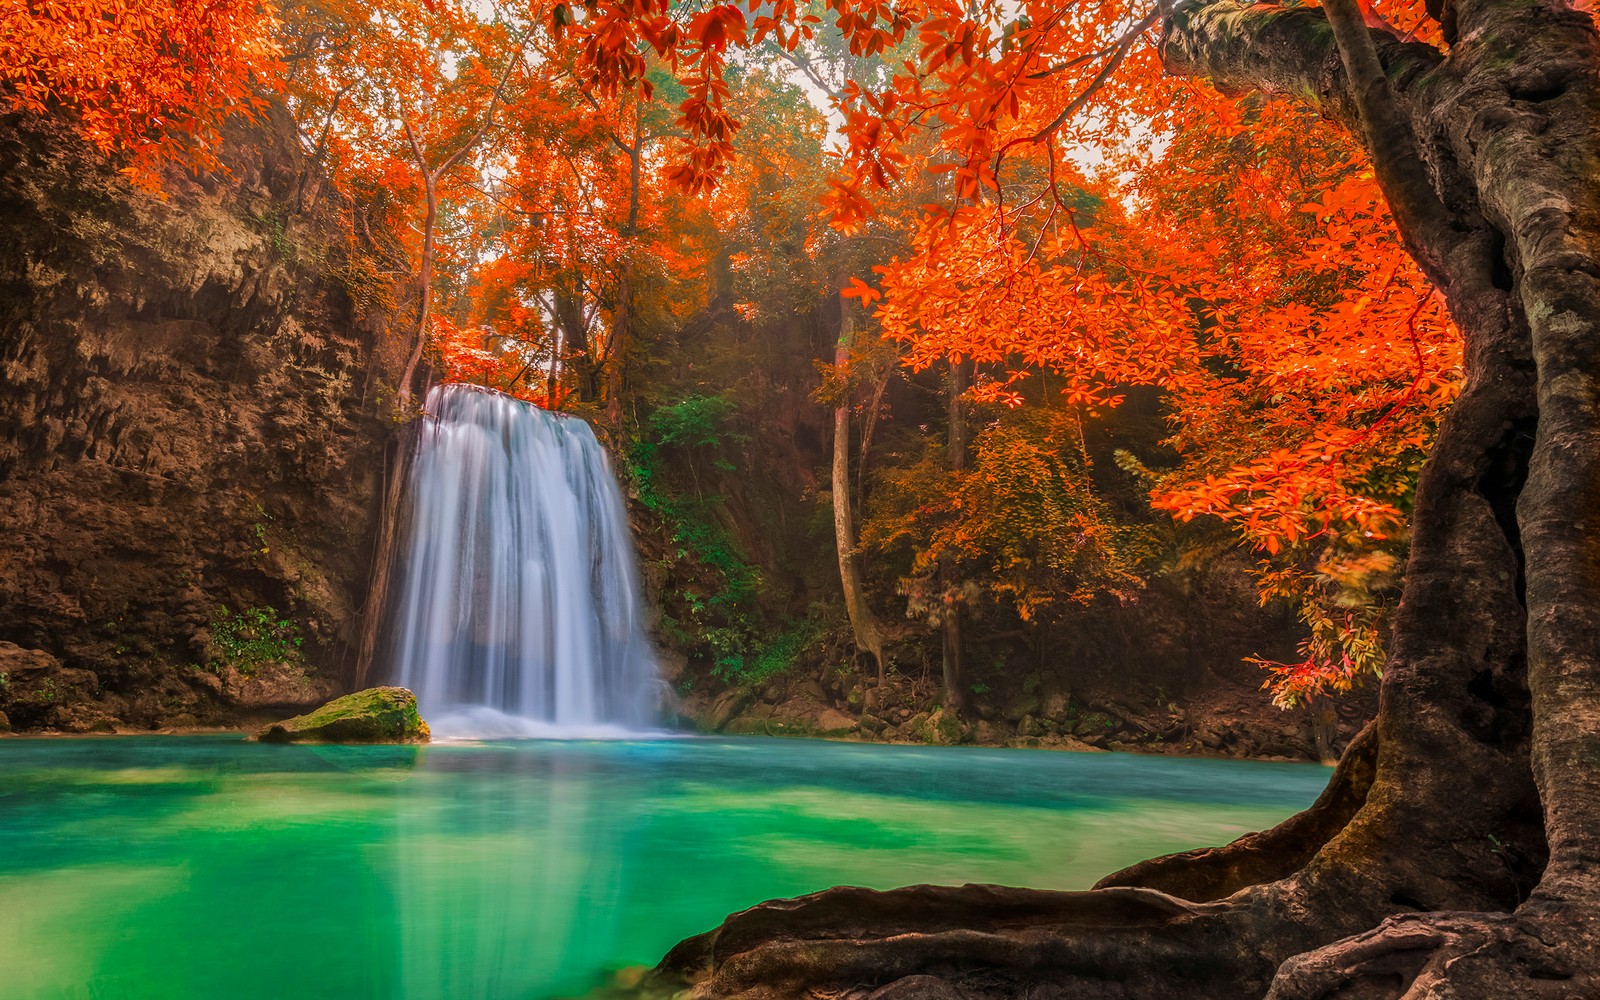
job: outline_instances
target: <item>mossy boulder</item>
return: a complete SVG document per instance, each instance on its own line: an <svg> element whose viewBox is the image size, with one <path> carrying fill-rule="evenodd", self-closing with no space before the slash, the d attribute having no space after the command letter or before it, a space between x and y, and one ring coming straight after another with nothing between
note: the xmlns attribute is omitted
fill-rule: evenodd
<svg viewBox="0 0 1600 1000"><path fill-rule="evenodd" d="M415 695L405 688L392 686L371 688L338 698L307 714L269 725L258 732L254 738L262 742L285 743L425 743L431 740L429 729L418 713Z"/></svg>

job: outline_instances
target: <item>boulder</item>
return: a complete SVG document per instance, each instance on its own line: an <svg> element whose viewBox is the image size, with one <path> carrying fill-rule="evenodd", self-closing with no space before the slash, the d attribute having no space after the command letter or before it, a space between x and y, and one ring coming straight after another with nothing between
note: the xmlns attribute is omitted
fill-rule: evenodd
<svg viewBox="0 0 1600 1000"><path fill-rule="evenodd" d="M307 714L269 725L258 732L254 738L262 742L285 743L426 743L431 737L428 728L418 713L415 696L407 689L400 687L375 687L338 698Z"/></svg>
<svg viewBox="0 0 1600 1000"><path fill-rule="evenodd" d="M938 745L952 746L960 743L967 738L969 730L955 712L941 708L933 713L920 728L919 734L924 741Z"/></svg>
<svg viewBox="0 0 1600 1000"><path fill-rule="evenodd" d="M99 695L101 684L99 678L91 671L66 667L56 658L43 650L24 648L9 642L0 642L0 712L4 712L8 725L22 730L53 729L68 732L113 731L116 721Z"/></svg>
<svg viewBox="0 0 1600 1000"><path fill-rule="evenodd" d="M822 710L817 717L815 727L818 734L823 735L841 735L846 733L853 732L857 729L857 722L849 716L831 707Z"/></svg>
<svg viewBox="0 0 1600 1000"><path fill-rule="evenodd" d="M865 712L873 712L877 711L881 704L882 698L880 691L877 687L867 687L862 695L862 707Z"/></svg>
<svg viewBox="0 0 1600 1000"><path fill-rule="evenodd" d="M928 725L928 713L918 712L905 720L901 727L904 733L910 738L922 742L933 742L931 731Z"/></svg>
<svg viewBox="0 0 1600 1000"><path fill-rule="evenodd" d="M973 732L973 742L982 745L1004 745L1009 742L1011 735L1009 728L1002 723L996 723L984 720L976 723Z"/></svg>
<svg viewBox="0 0 1600 1000"><path fill-rule="evenodd" d="M700 720L701 728L709 732L720 731L738 716L751 699L752 693L748 688L738 687L725 692L714 702L708 714Z"/></svg>
<svg viewBox="0 0 1600 1000"><path fill-rule="evenodd" d="M1064 692L1057 690L1053 690L1046 694L1042 702L1041 713L1044 717L1055 720L1063 719L1067 716L1070 704L1068 695Z"/></svg>
<svg viewBox="0 0 1600 1000"><path fill-rule="evenodd" d="M290 710L325 702L335 694L334 685L327 680L308 675L303 664L273 661L260 664L247 673L231 665L224 666L214 675L218 681L218 694L233 706L246 709L269 709L273 707Z"/></svg>

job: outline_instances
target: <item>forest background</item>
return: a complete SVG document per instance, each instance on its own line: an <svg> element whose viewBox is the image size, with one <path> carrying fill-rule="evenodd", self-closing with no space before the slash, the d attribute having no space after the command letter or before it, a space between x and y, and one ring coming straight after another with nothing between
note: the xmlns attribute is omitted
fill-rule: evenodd
<svg viewBox="0 0 1600 1000"><path fill-rule="evenodd" d="M952 37L936 19L897 40L856 9L686 4L664 12L644 38L626 36L620 6L315 2L269 10L249 3L12 6L4 83L16 108L69 115L135 186L159 192L173 172L225 171L214 152L237 116L290 128L310 168L291 209L262 221L287 255L296 253L294 221L327 200L360 246L340 275L359 314L387 330L398 376L363 389L399 425L418 413L426 381L468 381L589 419L608 437L632 499L670 676L692 712L713 728L839 730L930 740L1198 741L1182 703L1199 692L1268 688L1261 700L1313 710L1256 751L1330 756L1340 738L1332 702L1380 673L1416 474L1459 377L1459 343L1437 297L1400 244L1368 164L1349 139L1305 109L1165 75L1146 23L1118 22L1119 8L1016 10L1000 37ZM971 86L972 52L1022 52L1042 19L1082 17L1114 42L1023 87L991 88L991 107L938 99ZM292 596L240 626L244 640L296 627ZM773 712L802 687L804 712Z"/></svg>

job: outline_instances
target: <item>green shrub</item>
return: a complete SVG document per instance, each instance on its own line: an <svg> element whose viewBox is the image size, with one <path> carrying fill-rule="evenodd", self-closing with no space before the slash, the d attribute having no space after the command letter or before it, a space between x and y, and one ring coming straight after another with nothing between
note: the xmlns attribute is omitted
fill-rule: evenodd
<svg viewBox="0 0 1600 1000"><path fill-rule="evenodd" d="M301 659L300 648L303 642L298 626L292 621L281 617L271 606L261 606L230 613L226 607L219 607L211 622L212 652L207 666L215 671L231 665L246 675L252 674L263 664L275 662L299 663Z"/></svg>

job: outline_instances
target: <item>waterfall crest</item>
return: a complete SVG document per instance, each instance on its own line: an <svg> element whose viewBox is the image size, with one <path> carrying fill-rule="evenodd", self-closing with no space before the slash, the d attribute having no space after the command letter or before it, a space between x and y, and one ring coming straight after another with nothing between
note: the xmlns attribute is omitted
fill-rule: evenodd
<svg viewBox="0 0 1600 1000"><path fill-rule="evenodd" d="M429 392L408 487L412 515L401 545L392 640L398 682L412 689L434 733L447 736L597 736L644 729L652 723L658 682L651 646L646 636L632 539L625 508L604 450L585 421L540 409L495 391L464 385L439 385Z"/></svg>

